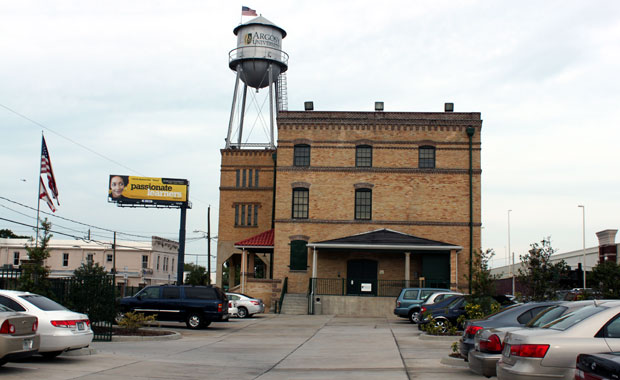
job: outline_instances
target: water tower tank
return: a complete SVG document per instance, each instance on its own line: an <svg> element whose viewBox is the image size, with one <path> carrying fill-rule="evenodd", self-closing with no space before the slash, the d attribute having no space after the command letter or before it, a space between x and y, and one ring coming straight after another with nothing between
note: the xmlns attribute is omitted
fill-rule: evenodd
<svg viewBox="0 0 620 380"><path fill-rule="evenodd" d="M237 37L237 48L233 50L229 53L229 67L235 71L240 71L240 78L247 86L258 89L269 86L269 69L270 63L272 70L272 80L276 80L281 72L285 72L288 67L288 55L282 49L282 39L286 36L286 32L282 29L263 17L260 16L236 27L233 31Z"/></svg>

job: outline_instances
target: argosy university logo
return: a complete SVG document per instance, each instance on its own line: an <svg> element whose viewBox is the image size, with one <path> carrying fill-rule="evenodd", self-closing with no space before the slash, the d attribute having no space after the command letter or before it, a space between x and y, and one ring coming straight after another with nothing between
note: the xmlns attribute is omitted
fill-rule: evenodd
<svg viewBox="0 0 620 380"><path fill-rule="evenodd" d="M247 35L246 33L245 40L245 44L251 44L252 42L252 33L248 33Z"/></svg>

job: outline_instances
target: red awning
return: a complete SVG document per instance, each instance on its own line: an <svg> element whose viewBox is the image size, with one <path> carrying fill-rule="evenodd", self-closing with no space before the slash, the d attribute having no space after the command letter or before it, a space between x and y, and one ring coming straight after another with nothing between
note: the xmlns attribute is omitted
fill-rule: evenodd
<svg viewBox="0 0 620 380"><path fill-rule="evenodd" d="M240 241L235 243L234 246L238 248L273 248L274 244L274 229L269 230L249 238Z"/></svg>

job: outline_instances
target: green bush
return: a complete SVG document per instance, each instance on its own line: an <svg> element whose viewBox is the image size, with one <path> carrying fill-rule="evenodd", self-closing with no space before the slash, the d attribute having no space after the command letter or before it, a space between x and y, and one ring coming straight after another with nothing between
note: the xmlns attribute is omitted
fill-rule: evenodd
<svg viewBox="0 0 620 380"><path fill-rule="evenodd" d="M125 328L131 331L135 331L144 326L148 322L152 322L156 320L156 315L145 316L143 313L128 312L118 321L118 325L123 328Z"/></svg>

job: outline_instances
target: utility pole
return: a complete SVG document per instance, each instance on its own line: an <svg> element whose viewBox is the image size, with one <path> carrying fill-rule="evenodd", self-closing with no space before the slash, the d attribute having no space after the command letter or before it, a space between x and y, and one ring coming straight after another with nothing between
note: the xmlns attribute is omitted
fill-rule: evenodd
<svg viewBox="0 0 620 380"><path fill-rule="evenodd" d="M207 271L208 276L207 283L211 285L211 244L210 223L210 205L208 206L207 223L207 254L208 252Z"/></svg>

